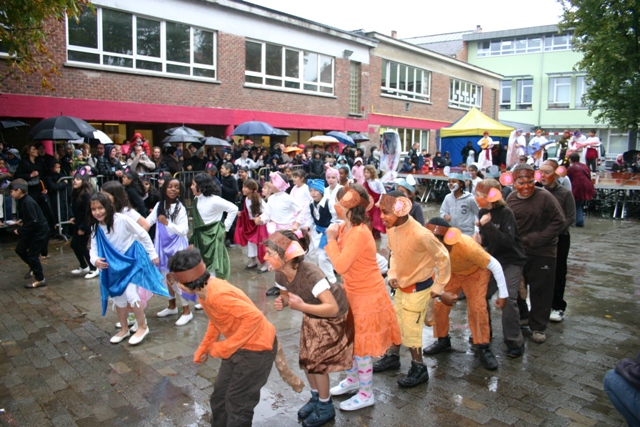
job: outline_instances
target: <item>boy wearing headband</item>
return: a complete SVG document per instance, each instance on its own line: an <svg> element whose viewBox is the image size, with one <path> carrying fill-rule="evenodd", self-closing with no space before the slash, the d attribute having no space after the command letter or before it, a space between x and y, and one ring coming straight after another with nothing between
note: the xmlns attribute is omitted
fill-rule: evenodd
<svg viewBox="0 0 640 427"><path fill-rule="evenodd" d="M337 281L332 263L324 249L327 243L326 231L333 221L332 215L328 199L324 197L325 188L323 180L315 179L310 179L308 182L309 190L312 200L309 206L311 219L313 221L309 231L311 240L310 250L309 254L312 260L317 255L318 265L331 284L335 284Z"/></svg>
<svg viewBox="0 0 640 427"><path fill-rule="evenodd" d="M414 387L429 380L428 370L422 359L422 327L427 305L433 293L440 295L450 277L450 266L449 255L445 247L435 238L433 234L416 221L409 215L412 205L411 201L398 190L382 195L380 201L381 219L387 230L391 258L389 270L387 274L389 286L395 290L395 312L400 326L403 344L409 348L412 358L411 367L406 377L399 378L397 382L402 387ZM381 372L388 369L400 367L399 352L400 346L393 344L386 353L373 367L374 372Z"/></svg>
<svg viewBox="0 0 640 427"><path fill-rule="evenodd" d="M218 426L251 426L254 410L260 399L260 390L267 382L278 348L274 327L248 297L239 289L224 280L211 277L197 249L187 249L178 252L169 259L169 270L174 276L182 292L197 295L202 306L209 319L207 330L200 345L194 355L194 363L204 363L209 356L222 359L210 401L212 413L211 424ZM221 334L225 338L219 341Z"/></svg>

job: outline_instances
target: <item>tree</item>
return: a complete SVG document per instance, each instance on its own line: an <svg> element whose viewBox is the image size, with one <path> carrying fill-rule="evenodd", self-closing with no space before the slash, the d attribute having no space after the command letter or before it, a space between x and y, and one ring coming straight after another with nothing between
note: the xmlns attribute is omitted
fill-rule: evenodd
<svg viewBox="0 0 640 427"><path fill-rule="evenodd" d="M573 30L573 49L584 54L582 60L577 63L574 69L578 71L586 71L588 86L582 101L588 106L590 116L594 115L596 121L608 123L623 130L629 130L629 149L634 149L637 132L640 122L640 34L640 0L559 0L563 7L562 21L559 26L561 30Z"/></svg>
<svg viewBox="0 0 640 427"><path fill-rule="evenodd" d="M0 82L11 77L21 80L26 76L34 74L40 74L42 87L54 90L48 79L53 76L60 75L57 64L54 60L46 44L50 31L47 27L47 22L52 19L62 21L67 15L70 19L77 18L85 7L94 8L88 0L0 0L0 50L8 54L5 60L7 67L0 71Z"/></svg>

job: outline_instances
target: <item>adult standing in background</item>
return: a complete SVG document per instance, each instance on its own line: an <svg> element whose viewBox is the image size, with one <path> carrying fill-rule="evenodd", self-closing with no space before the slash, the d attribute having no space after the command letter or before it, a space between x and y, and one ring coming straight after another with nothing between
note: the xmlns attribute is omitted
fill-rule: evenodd
<svg viewBox="0 0 640 427"><path fill-rule="evenodd" d="M156 167L154 162L149 159L145 153L142 145L135 145L132 152L130 157L127 161L127 165L138 174L145 174L155 170Z"/></svg>
<svg viewBox="0 0 640 427"><path fill-rule="evenodd" d="M580 162L580 155L578 152L574 152L569 155L570 166L567 170L567 175L571 181L573 197L574 197L576 205L576 214L575 227L584 227L584 206L586 202L592 199L595 194L595 188L591 180L591 173L589 169L585 164Z"/></svg>
<svg viewBox="0 0 640 427"><path fill-rule="evenodd" d="M508 144L506 165L507 169L509 169L519 162L519 157L525 154L526 142L525 138L523 135L523 129L517 129L512 132L509 138Z"/></svg>

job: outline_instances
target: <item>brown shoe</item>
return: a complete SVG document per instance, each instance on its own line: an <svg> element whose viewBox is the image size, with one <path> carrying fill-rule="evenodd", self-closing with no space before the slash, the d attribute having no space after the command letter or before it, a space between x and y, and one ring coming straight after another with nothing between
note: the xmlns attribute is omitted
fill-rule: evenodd
<svg viewBox="0 0 640 427"><path fill-rule="evenodd" d="M42 279L44 280L34 282L30 284L25 284L24 287L28 289L32 289L36 288L43 287L47 286L46 281L46 279Z"/></svg>

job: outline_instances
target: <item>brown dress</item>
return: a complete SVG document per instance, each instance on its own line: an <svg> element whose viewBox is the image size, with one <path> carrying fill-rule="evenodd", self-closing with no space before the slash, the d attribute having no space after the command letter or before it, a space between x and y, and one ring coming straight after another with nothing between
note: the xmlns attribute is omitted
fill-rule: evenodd
<svg viewBox="0 0 640 427"><path fill-rule="evenodd" d="M329 287L339 307L338 315L330 318L324 317L319 317L303 313L303 318L300 337L300 345L299 364L301 369L313 374L324 374L351 369L353 364L353 341L354 333L353 318L350 312L345 292L340 286L334 284ZM293 281L289 283L283 273L276 272L276 283L288 291L297 295L306 303L317 305L323 303L311 293L315 285L326 277L319 267L309 262L301 262Z"/></svg>

